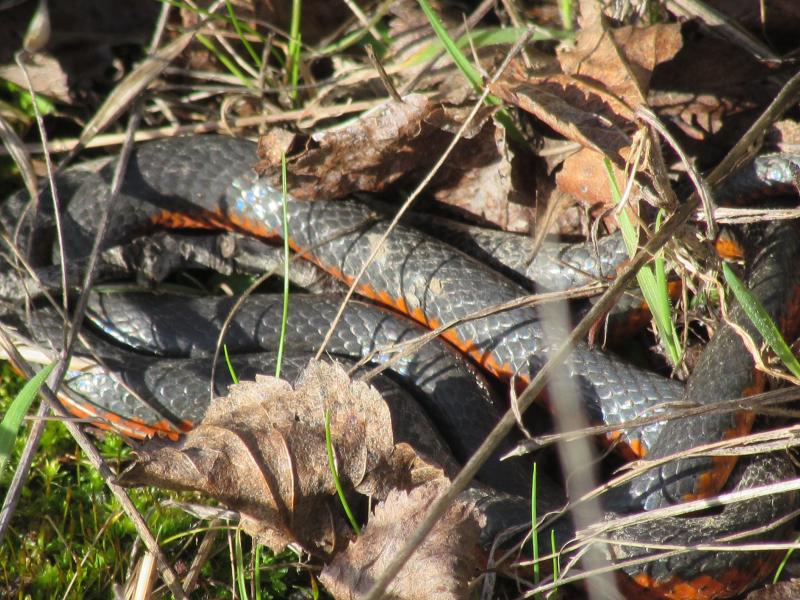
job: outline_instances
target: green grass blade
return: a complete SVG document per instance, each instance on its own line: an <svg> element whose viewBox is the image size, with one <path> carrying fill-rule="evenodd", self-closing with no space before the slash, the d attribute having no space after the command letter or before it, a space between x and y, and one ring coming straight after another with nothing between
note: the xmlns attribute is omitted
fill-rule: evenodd
<svg viewBox="0 0 800 600"><path fill-rule="evenodd" d="M528 33L528 28L498 27L490 28L476 28L461 36L455 43L459 49L471 46L481 48L492 45L506 45L513 44L522 36ZM401 67L410 68L433 59L445 46L438 38L411 55L401 63ZM544 27L537 27L535 32L530 37L530 42L553 40L560 40L569 37L562 32Z"/></svg>
<svg viewBox="0 0 800 600"><path fill-rule="evenodd" d="M775 584L779 581L781 575L787 564L789 559L795 551L795 548L790 548L792 549L787 550L783 558L777 568L773 577L772 583ZM795 539L795 544L800 544L800 537Z"/></svg>
<svg viewBox="0 0 800 600"><path fill-rule="evenodd" d="M245 573L242 542L241 538L242 532L238 527L235 534L235 560L236 580L240 600L248 600L247 588L245 577Z"/></svg>
<svg viewBox="0 0 800 600"><path fill-rule="evenodd" d="M286 331L288 318L289 298L289 271L290 265L289 242L288 217L288 192L286 155L282 152L281 163L282 197L282 218L284 258L283 265L284 269L283 278L284 283L283 290L283 301L281 326L276 365L276 378L280 377L281 369L285 348Z"/></svg>
<svg viewBox="0 0 800 600"><path fill-rule="evenodd" d="M630 257L634 256L638 247L638 228L634 228L632 224L625 213L620 213L619 225L626 248ZM619 206L622 201L622 195L614 172L612 163L608 157L604 157L604 164L609 184L612 199L615 205Z"/></svg>
<svg viewBox="0 0 800 600"><path fill-rule="evenodd" d="M235 13L231 0L226 0L225 3L231 22L241 42L250 56L257 68L260 69L262 65L261 59L248 40L242 24Z"/></svg>
<svg viewBox="0 0 800 600"><path fill-rule="evenodd" d="M300 30L301 14L301 0L292 0L292 9L290 27L290 35L287 53L289 61L290 73L291 99L296 102L298 95L299 71L300 64L301 38Z"/></svg>
<svg viewBox="0 0 800 600"><path fill-rule="evenodd" d="M427 0L417 0L420 6L432 28L459 69L467 79L474 89L481 91L483 84L482 78L480 74L462 52L456 43L450 36L438 16L432 8ZM495 104L499 104L499 100L495 98L489 103Z"/></svg>
<svg viewBox="0 0 800 600"><path fill-rule="evenodd" d="M261 600L262 596L261 571L260 564L261 566L261 555L262 545L254 541L254 565L255 565L253 577L254 589L255 590L254 594L255 600Z"/></svg>
<svg viewBox="0 0 800 600"><path fill-rule="evenodd" d="M574 12L573 0L558 0L558 6L560 18L564 30L568 31L572 31L574 27Z"/></svg>
<svg viewBox="0 0 800 600"><path fill-rule="evenodd" d="M727 264L723 262L723 272L726 282L744 311L764 340L780 359L786 367L795 377L800 378L800 364L783 337L779 329L775 323L769 316L761 303L746 287Z"/></svg>
<svg viewBox="0 0 800 600"><path fill-rule="evenodd" d="M56 364L52 363L43 368L28 381L12 402L8 410L0 423L0 475L1 477L11 457L18 432L25 416L44 382Z"/></svg>
<svg viewBox="0 0 800 600"><path fill-rule="evenodd" d="M328 454L329 467L340 502L353 529L360 536L360 528L350 508L342 488L335 462L334 450L332 443L330 427L330 412L326 410L325 415L325 437L327 456Z"/></svg>
<svg viewBox="0 0 800 600"><path fill-rule="evenodd" d="M227 344L223 344L223 351L226 364L234 384L238 384L239 381L231 360L228 349Z"/></svg>
<svg viewBox="0 0 800 600"><path fill-rule="evenodd" d="M552 561L553 577L554 583L558 581L560 574L559 554L557 550L557 547L555 534L555 530L551 530L550 534L550 538L552 555L553 556ZM553 589L553 595L557 594L558 590L557 585Z"/></svg>
<svg viewBox="0 0 800 600"><path fill-rule="evenodd" d="M230 58L220 51L210 39L201 34L196 34L195 39L205 46L214 57L233 75L242 82L244 86L250 89L255 89L255 86L248 76L244 74Z"/></svg>
<svg viewBox="0 0 800 600"><path fill-rule="evenodd" d="M24 115L31 118L35 116L33 104L35 103L39 111L43 116L51 114L56 110L55 103L41 93L37 93L35 98L24 88L17 85L8 80L0 79L0 91L5 92L4 96L10 96L11 101L2 103L3 108L7 107L14 112L20 112Z"/></svg>

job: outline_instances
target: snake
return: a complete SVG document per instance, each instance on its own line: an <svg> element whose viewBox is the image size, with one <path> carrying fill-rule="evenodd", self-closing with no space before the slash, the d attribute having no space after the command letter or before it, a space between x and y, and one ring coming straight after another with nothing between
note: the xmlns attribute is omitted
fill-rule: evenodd
<svg viewBox="0 0 800 600"><path fill-rule="evenodd" d="M523 386L541 369L554 343L568 332L542 322L537 309L525 305L486 315L485 310L526 297L527 290L496 269L415 228L400 225L388 232L390 216L358 199L304 202L288 198L254 172L255 144L223 135L164 139L139 145L132 152L122 187L113 204L100 248L109 248L158 229L221 229L272 240L281 238L285 211L292 250L384 307L356 303L339 327L332 353L357 356L417 332L375 335L391 318L385 308L399 312L426 329L444 328L435 352L447 356L445 374L459 386L468 378L479 382L467 392L456 393L431 375L439 358L425 355L401 369L414 378L438 427L454 433L448 441L459 459L465 460L498 418L475 365L494 377ZM68 403L71 412L101 416L128 433L176 432L190 427L202 414L202 393L188 393L175 363L209 351L217 337L202 339L196 333L216 332L229 306L217 299L167 299L154 311L152 300L132 295L109 298L108 302L95 301L88 313L93 326L123 344L162 355L139 368L120 358L119 370L152 397L147 409L134 401L116 404L119 393L96 394L94 408ZM720 514L661 519L617 530L618 542L603 549L608 558L634 563L622 568L625 589L665 598L713 598L734 595L768 573L775 559L772 554L690 551L644 561L658 547L707 543L738 535L749 541L781 537L788 522L769 532L763 526L792 513L799 499L793 493L760 497L723 508ZM642 415L658 414L676 403L704 404L757 392L763 384L738 330L758 335L736 307L730 312L733 325L720 327L686 385L634 365L609 352L578 342L563 369L577 383L589 420L619 427ZM791 478L793 469L784 456L769 453L740 460L697 457L670 462L650 470L609 496L607 519L715 494L722 489L745 489ZM789 336L797 321L794 309L800 274L792 267L800 249L800 240L791 225L776 223L745 230L749 287ZM696 446L748 433L754 418L747 410L627 427L615 437L633 454L659 458ZM112 164L92 176L77 176L64 182L68 201L61 215L64 261L81 263L95 239L113 168ZM44 210L22 217L12 201L4 206L0 218L12 224L33 268L53 264L53 215ZM792 181L792 167L785 160L770 159L749 165L728 187L727 194L743 196ZM289 329L299 345L314 346L334 313L335 300L317 298L300 307ZM266 324L277 322L275 301L246 304L234 318L235 331L261 349ZM496 460L482 474L487 483L517 493L520 473ZM587 251L572 258L569 273L590 273L603 263ZM175 315L190 315L195 326L176 329L181 320ZM164 348L164 340L183 340L184 347ZM368 264L374 245L385 236L383 244ZM473 362L457 360L453 347ZM542 262L552 272L556 260ZM406 320L400 330L413 331Z"/></svg>

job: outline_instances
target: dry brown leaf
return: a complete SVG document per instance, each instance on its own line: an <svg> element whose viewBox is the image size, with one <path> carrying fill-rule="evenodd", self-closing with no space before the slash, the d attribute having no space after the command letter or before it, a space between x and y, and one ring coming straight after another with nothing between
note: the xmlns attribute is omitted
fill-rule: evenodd
<svg viewBox="0 0 800 600"><path fill-rule="evenodd" d="M69 77L62 67L61 61L47 53L41 53L24 58L24 66L31 80L31 84L35 92L66 103L72 103L72 91L69 85ZM10 81L23 89L27 89L28 85L23 72L15 63L0 66L0 78Z"/></svg>
<svg viewBox="0 0 800 600"><path fill-rule="evenodd" d="M342 367L311 361L294 388L287 382L266 376L234 386L227 397L214 399L203 421L177 443L155 440L145 443L135 466L122 477L123 483L157 485L169 488L203 491L243 514L242 527L262 543L276 550L294 542L311 551L328 555L349 534L336 493L325 448L324 413L330 413L332 440L342 485L353 499L358 499L354 492L383 498L393 488L404 489L445 476L438 465L423 461L407 442L418 436L435 436L419 408L415 414L407 401L391 407L375 389L362 382L351 383ZM421 447L436 452L436 444L425 440Z"/></svg>
<svg viewBox="0 0 800 600"><path fill-rule="evenodd" d="M358 191L379 191L415 171L429 166L446 147L452 136L450 130L458 125L446 118L440 106L420 95L413 94L406 97L402 102L390 101L366 113L352 123L316 134L307 140L307 149L289 160L289 182L293 195L301 198L312 199L340 197ZM273 176L278 165L263 162L259 169ZM489 115L488 109L475 122L474 133L478 131Z"/></svg>
<svg viewBox="0 0 800 600"><path fill-rule="evenodd" d="M436 200L455 208L461 214L484 223L489 223L505 230L526 233L532 230L536 214L537 184L535 169L530 167L535 158L522 149L507 144L505 129L493 120L488 120L479 131L457 145L430 188ZM456 112L444 110L451 123L462 122L466 117L465 111L459 116Z"/></svg>
<svg viewBox="0 0 800 600"><path fill-rule="evenodd" d="M609 206L612 201L609 181L603 155L586 147L566 159L561 170L556 175L556 182L559 190L568 193L583 203L591 206L598 205L602 207ZM618 186L624 187L626 179L625 172L612 163L612 167Z"/></svg>
<svg viewBox="0 0 800 600"><path fill-rule="evenodd" d="M390 101L366 113L354 122L316 135L306 141L306 150L290 158L288 168L289 186L294 196L307 199L336 198L357 191L376 191L382 189L418 166L421 160L413 148L414 144L423 142L433 131L423 131L424 119L436 108L422 96L410 95L402 102ZM257 167L260 172L274 177L280 165L264 161Z"/></svg>
<svg viewBox="0 0 800 600"><path fill-rule="evenodd" d="M636 128L635 109L646 102L651 75L657 65L672 58L681 47L682 42L679 25L661 24L643 28L635 27L607 28L595 3L586 2L582 5L582 20L585 24L578 34L576 48L558 54L561 72L524 73L518 64L502 79L491 87L494 94L532 114L569 140L577 142L583 146L583 151L565 163L557 178L558 189L578 196L583 202L607 204L611 201L603 158L609 157L618 169L622 169L629 155L633 132Z"/></svg>
<svg viewBox="0 0 800 600"><path fill-rule="evenodd" d="M411 94L401 102L390 101L363 115L353 123L306 138L301 136L289 137L272 131L262 138L258 148L262 161L257 168L265 176L277 180L281 151L296 151L288 160L289 184L293 195L304 199L337 198L356 192L380 192L396 182L411 187L430 170L467 119L472 105L453 105L429 100L422 96ZM528 154L507 149L504 130L489 118L493 110L487 106L466 128L459 142L428 188L437 199L478 220L516 231L529 231L534 213L535 183Z"/></svg>
<svg viewBox="0 0 800 600"><path fill-rule="evenodd" d="M559 58L563 73L523 73L519 65L509 71L510 75L491 86L492 93L534 115L568 139L607 155L620 164L625 160L636 107L644 102L650 76L655 65L672 57L680 47L680 34L677 26L663 25L641 28L626 27L610 32L599 25L580 31L578 45L574 50L560 53Z"/></svg>
<svg viewBox="0 0 800 600"><path fill-rule="evenodd" d="M490 86L492 92L505 101L531 113L563 136L584 146L606 154L615 160L624 161L623 152L629 147L631 140L627 132L633 118L633 112L614 96L598 86L591 85L566 75L558 74L522 76L518 73Z"/></svg>
<svg viewBox="0 0 800 600"><path fill-rule="evenodd" d="M645 102L651 76L655 66L674 57L681 48L682 42L679 24L658 24L643 28L628 26L615 29L606 28L599 19L592 26L581 29L574 49L559 53L558 58L564 73L601 86L624 102L630 110L634 110Z"/></svg>
<svg viewBox="0 0 800 600"><path fill-rule="evenodd" d="M430 505L442 489L442 483L433 482L409 492L393 492L378 506L360 536L323 569L320 580L337 600L363 598L403 545L427 512ZM450 507L403 568L387 590L386 598L415 600L436 599L452 600L468 598L467 583L477 570L476 556L474 550L478 542L479 526L472 516L470 505L457 502Z"/></svg>

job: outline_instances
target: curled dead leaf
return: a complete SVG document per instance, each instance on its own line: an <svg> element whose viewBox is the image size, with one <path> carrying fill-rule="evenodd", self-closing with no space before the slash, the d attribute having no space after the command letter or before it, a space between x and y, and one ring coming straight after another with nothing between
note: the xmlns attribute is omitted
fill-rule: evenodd
<svg viewBox="0 0 800 600"><path fill-rule="evenodd" d="M278 183L281 151L295 152L288 159L289 188L293 196L310 200L342 197L355 192L380 192L395 184L414 186L428 172L466 122L472 107L470 102L460 105L432 101L421 95L410 94L401 102L389 101L363 115L352 123L308 137L300 136L291 137L273 132L262 137L259 147L261 162L257 167L258 172ZM460 140L429 186L436 199L480 220L516 231L529 231L534 212L535 183L528 153L508 150L503 129L490 118L494 109L485 106L462 132Z"/></svg>
<svg viewBox="0 0 800 600"><path fill-rule="evenodd" d="M575 195L585 202L607 204L611 202L603 160L606 156L621 170L630 156L634 130L638 128L635 116L636 109L646 103L651 77L656 66L673 58L681 48L682 42L679 24L660 24L648 27L608 27L597 9L582 16L586 23L577 36L576 48L558 54L561 72L554 72L552 64L545 70L527 73L518 63L502 78L490 87L492 92L504 100L532 114L567 139L578 143L584 148L573 160L567 160L557 178L558 189Z"/></svg>
<svg viewBox="0 0 800 600"><path fill-rule="evenodd" d="M320 580L337 599L352 599L364 597L376 579L408 539L409 535L424 517L429 507L443 488L440 482L432 482L408 492L392 492L375 510L362 534L323 569ZM387 591L386 598L399 599L460 599L468 597L466 584L477 570L475 549L478 539L479 529L468 504L456 502L446 512L394 580Z"/></svg>
<svg viewBox="0 0 800 600"><path fill-rule="evenodd" d="M452 137L451 131L461 123L448 116L443 106L415 93L405 97L401 102L389 101L365 113L355 121L305 138L305 144L299 139L293 143L296 148L305 146L304 150L289 158L288 165L290 190L294 196L306 199L336 198L358 191L379 191L415 171L430 165L432 158L445 149ZM269 148L262 145L261 156L264 160L257 168L259 172L272 178L276 177L279 166ZM492 111L486 108L475 121L474 130L478 132Z"/></svg>
<svg viewBox="0 0 800 600"><path fill-rule="evenodd" d="M596 85L591 85L563 74L541 76L513 77L501 80L490 86L492 92L504 100L535 116L566 138L621 160L623 151L629 147L631 141L628 132L633 116L632 111L611 93Z"/></svg>
<svg viewBox="0 0 800 600"><path fill-rule="evenodd" d="M581 80L602 85L604 89L623 101L629 110L634 110L640 105L645 103L653 70L657 65L674 57L682 46L682 41L679 24L658 24L646 27L627 26L618 28L607 28L600 19L580 30L575 49L560 53L558 58L564 73Z"/></svg>
<svg viewBox="0 0 800 600"><path fill-rule="evenodd" d="M176 443L155 439L144 444L134 467L121 476L122 483L155 485L175 489L203 491L242 514L242 527L259 541L277 550L292 542L324 556L334 551L349 534L330 471L325 443L324 416L330 413L331 433L339 477L352 503L367 495L381 499L394 489L407 489L424 482L445 477L441 465L451 470L446 453L440 457L442 462L424 460L408 443L418 436L436 438L436 434L418 407L415 412L408 394L385 401L373 387L361 382L352 382L340 366L312 361L293 388L287 381L265 376L233 386L228 397L214 399L202 423ZM440 452L442 447L429 438L418 445L425 452Z"/></svg>
<svg viewBox="0 0 800 600"><path fill-rule="evenodd" d="M602 210L613 205L610 184L603 155L587 148L583 148L576 153L568 157L564 162L563 168L556 175L556 181L559 190L571 195L584 204L591 206L599 205ZM626 176L623 170L612 164L612 168L618 186L623 190L626 182Z"/></svg>

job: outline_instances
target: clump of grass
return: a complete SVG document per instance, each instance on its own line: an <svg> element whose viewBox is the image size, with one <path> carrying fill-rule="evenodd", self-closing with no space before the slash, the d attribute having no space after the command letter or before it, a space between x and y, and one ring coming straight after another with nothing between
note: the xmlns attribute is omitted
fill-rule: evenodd
<svg viewBox="0 0 800 600"><path fill-rule="evenodd" d="M667 277L666 272L666 262L663 255L663 251L659 251L654 258L652 268L648 265L643 266L636 274L637 282L653 318L660 342L666 351L671 364L676 367L681 363L683 353L680 338L674 324ZM638 230L631 221L625 210L619 212L619 225L629 255L633 258L637 252L639 239ZM605 158L605 165L610 187L612 198L618 206L622 201L622 196L609 159ZM663 214L659 213L656 224L657 232Z"/></svg>
<svg viewBox="0 0 800 600"><path fill-rule="evenodd" d="M60 423L52 422L46 425L40 448L7 535L0 548L0 590L13 590L20 595L37 598L57 596L69 589L76 597L110 595L110 581L125 581L126 560L136 539L134 528L125 518L113 495L109 493L100 475L83 460L79 448ZM148 511L150 524L165 535L193 526L191 518L177 511L160 508L169 494L154 489L131 490L134 501L140 509ZM98 442L101 453L113 464L120 465L131 453L118 435L108 435ZM0 369L0 412L6 411L21 383L6 363ZM24 445L24 436L18 436L12 457L12 465ZM12 475L10 470L0 477L0 488L7 489Z"/></svg>
<svg viewBox="0 0 800 600"><path fill-rule="evenodd" d="M20 502L12 519L10 530L0 546L0 596L39 598L60 597L68 590L71 597L112 597L111 583L125 583L131 564L131 549L139 546L136 532L100 476L84 459L78 446L60 423L53 421L46 425L40 446ZM179 566L191 563L205 523L177 508L164 506L168 501L203 502L199 495L165 491L155 488L135 488L128 492L161 542L166 554ZM307 590L310 585L307 573L295 568L296 558L291 552L276 555L246 540L242 544L243 578L248 584L258 578L261 598L280 598L297 589ZM201 569L201 585L215 598L231 597L231 565L225 539L219 541L210 561ZM131 458L131 449L119 435L106 434L97 441L100 452L115 470L120 471ZM25 382L15 375L6 362L0 365L0 414L5 414ZM11 463L13 467L24 444L24 435L15 440ZM0 490L6 490L14 473L9 468L0 478Z"/></svg>

